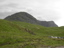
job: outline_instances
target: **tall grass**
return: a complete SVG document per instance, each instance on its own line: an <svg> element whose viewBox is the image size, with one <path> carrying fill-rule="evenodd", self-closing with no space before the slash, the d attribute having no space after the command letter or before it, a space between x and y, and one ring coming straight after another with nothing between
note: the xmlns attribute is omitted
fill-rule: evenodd
<svg viewBox="0 0 64 48"><path fill-rule="evenodd" d="M22 22L17 22L19 21L15 22L17 21L10 22L12 21L0 20L0 48L37 48L41 46L53 46L51 47L58 46L64 46L64 39L57 39L49 38L49 36L53 36L64 37L64 27L44 27L39 25Z"/></svg>

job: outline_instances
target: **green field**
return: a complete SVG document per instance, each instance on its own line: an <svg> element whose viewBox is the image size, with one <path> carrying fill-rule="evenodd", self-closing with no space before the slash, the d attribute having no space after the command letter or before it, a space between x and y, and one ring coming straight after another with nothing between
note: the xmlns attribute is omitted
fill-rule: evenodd
<svg viewBox="0 0 64 48"><path fill-rule="evenodd" d="M0 48L37 48L44 47L53 46L51 47L60 46L64 46L64 39L57 39L49 38L49 36L53 36L64 37L64 27L46 27L34 24L26 23L25 22L13 21L13 22L0 19Z"/></svg>

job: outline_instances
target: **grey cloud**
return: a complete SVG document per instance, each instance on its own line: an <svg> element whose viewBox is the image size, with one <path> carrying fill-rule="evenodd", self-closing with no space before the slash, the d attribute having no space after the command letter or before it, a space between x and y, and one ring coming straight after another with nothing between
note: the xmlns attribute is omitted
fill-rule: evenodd
<svg viewBox="0 0 64 48"><path fill-rule="evenodd" d="M16 8L18 5L19 4L11 3L6 5L7 7L11 7Z"/></svg>
<svg viewBox="0 0 64 48"><path fill-rule="evenodd" d="M1 11L0 15L0 19L3 19L9 15L13 14L15 12L4 12L2 13Z"/></svg>
<svg viewBox="0 0 64 48"><path fill-rule="evenodd" d="M45 20L54 20L54 21L59 19L59 13L55 12L57 11L49 10L44 10L42 15L44 16L41 16L45 18Z"/></svg>
<svg viewBox="0 0 64 48"><path fill-rule="evenodd" d="M59 2L61 0L0 0L0 13L3 12L3 13L7 12L12 12L19 11L23 11L23 10L31 14L35 17L39 19L40 20L54 20L55 21L59 19L60 13L61 12L57 12L55 6L54 8L55 3ZM1 16L0 17L5 16L3 15ZM7 13L4 15L9 14Z"/></svg>
<svg viewBox="0 0 64 48"><path fill-rule="evenodd" d="M0 2L7 1L5 0L0 0Z"/></svg>

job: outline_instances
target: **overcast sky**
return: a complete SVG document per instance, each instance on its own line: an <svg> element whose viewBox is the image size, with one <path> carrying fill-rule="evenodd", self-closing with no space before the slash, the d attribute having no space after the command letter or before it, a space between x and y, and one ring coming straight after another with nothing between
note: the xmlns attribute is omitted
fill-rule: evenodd
<svg viewBox="0 0 64 48"><path fill-rule="evenodd" d="M21 11L25 11L31 14L35 17L40 20L54 21L55 21L56 24L60 26L64 26L64 21L63 23L64 19L64 0L0 0L0 14L9 13L9 14L15 12ZM4 18L6 16L4 15L5 16L0 16L0 18Z"/></svg>

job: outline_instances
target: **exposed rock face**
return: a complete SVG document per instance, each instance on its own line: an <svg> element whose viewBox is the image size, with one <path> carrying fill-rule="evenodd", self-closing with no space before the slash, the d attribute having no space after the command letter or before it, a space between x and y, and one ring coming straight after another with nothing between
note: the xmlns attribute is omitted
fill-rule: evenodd
<svg viewBox="0 0 64 48"><path fill-rule="evenodd" d="M5 20L14 21L18 21L25 22L29 23L36 24L48 27L59 27L52 21L39 21L31 15L25 12L19 12L17 13L16 13L5 18Z"/></svg>
<svg viewBox="0 0 64 48"><path fill-rule="evenodd" d="M50 27L56 27L57 25L53 22L55 21L50 21L48 22Z"/></svg>
<svg viewBox="0 0 64 48"><path fill-rule="evenodd" d="M52 21L39 21L39 25L43 25L47 27L59 27Z"/></svg>
<svg viewBox="0 0 64 48"><path fill-rule="evenodd" d="M36 23L37 21L33 16L25 12L18 12L20 13L16 13L12 15L5 18L5 20L14 21L19 21L31 23Z"/></svg>

